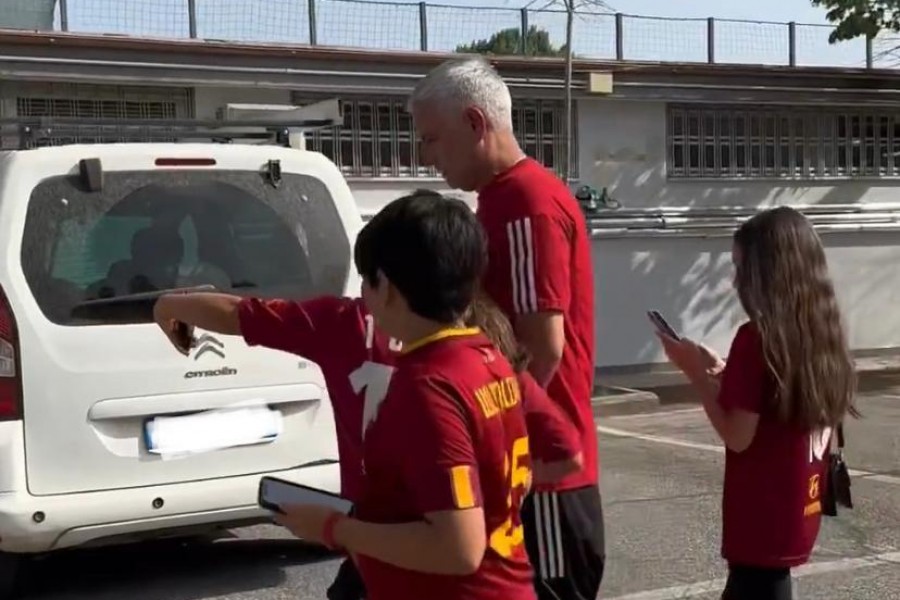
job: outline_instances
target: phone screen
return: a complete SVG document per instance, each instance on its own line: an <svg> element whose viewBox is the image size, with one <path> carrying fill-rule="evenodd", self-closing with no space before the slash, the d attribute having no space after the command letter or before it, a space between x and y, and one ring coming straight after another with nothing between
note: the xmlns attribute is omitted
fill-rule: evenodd
<svg viewBox="0 0 900 600"><path fill-rule="evenodd" d="M654 310L648 311L648 316L655 326L657 330L677 341L681 339L679 335L667 322L658 311Z"/></svg>

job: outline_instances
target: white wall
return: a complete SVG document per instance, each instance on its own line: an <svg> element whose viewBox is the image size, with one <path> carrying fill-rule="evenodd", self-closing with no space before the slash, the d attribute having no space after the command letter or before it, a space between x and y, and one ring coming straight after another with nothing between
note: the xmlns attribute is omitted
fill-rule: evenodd
<svg viewBox="0 0 900 600"><path fill-rule="evenodd" d="M291 104L291 92L287 90L279 90L251 88L196 87L195 92L195 104L196 118L201 119L215 118L217 109L228 103Z"/></svg>
<svg viewBox="0 0 900 600"><path fill-rule="evenodd" d="M900 180L888 181L874 179L812 182L804 181L795 183L777 179L749 181L668 181L665 174L666 152L666 112L664 102L617 101L597 99L580 101L578 106L579 128L579 162L581 181L599 188L608 186L613 196L628 208L663 206L760 206L782 204L839 204L861 202L900 202Z"/></svg>
<svg viewBox="0 0 900 600"><path fill-rule="evenodd" d="M736 328L745 317L731 286L732 273L729 237L666 238L649 236L623 239L600 238L592 240L597 306L595 329L598 367L631 366L664 361L645 315L646 309L657 308L684 335L704 341L725 355ZM599 188L608 184L611 194L627 208L666 206L761 206L791 204L900 202L899 182L857 181L824 182L818 185L775 181L731 182L714 181L696 182L667 181L665 174L665 104L654 102L594 101L579 104L581 181ZM848 328L854 350L876 350L900 347L900 248L900 232L824 234L830 268Z"/></svg>
<svg viewBox="0 0 900 600"><path fill-rule="evenodd" d="M596 239L592 242L597 312L595 316L596 363L599 368L637 365L665 361L645 314L648 309L658 309L674 327L690 338L703 341L725 355L737 326L746 318L732 287L733 272L729 238L644 238ZM896 233L848 233L823 234L830 269L853 349L869 351L900 348L900 236Z"/></svg>
<svg viewBox="0 0 900 600"><path fill-rule="evenodd" d="M448 188L442 180L426 179L400 179L382 180L350 179L349 184L357 203L364 218L370 217L379 211L385 204L417 189L429 189L464 199L474 210L477 195Z"/></svg>

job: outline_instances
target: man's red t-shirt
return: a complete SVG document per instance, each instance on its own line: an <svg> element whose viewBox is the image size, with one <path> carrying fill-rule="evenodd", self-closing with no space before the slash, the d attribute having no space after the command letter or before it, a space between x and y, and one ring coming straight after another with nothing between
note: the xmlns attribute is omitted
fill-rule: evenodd
<svg viewBox="0 0 900 600"><path fill-rule="evenodd" d="M740 326L731 347L723 376L718 401L725 410L739 409L759 415L757 430L750 446L743 452L726 451L723 505L723 529L722 552L725 560L737 565L775 568L794 567L807 562L819 532L822 508L821 495L825 488L826 465L828 461L831 431L811 432L779 421L770 403L775 395L775 386L765 361L760 336L752 322Z"/></svg>
<svg viewBox="0 0 900 600"><path fill-rule="evenodd" d="M594 374L594 277L586 222L577 201L564 183L533 159L526 158L498 176L479 192L477 214L487 234L489 253L488 271L483 283L486 291L515 324L516 316L538 312L562 312L564 319L566 344L560 364L547 389L552 400L557 403L579 431L584 457L584 469L549 487L556 491L596 485L598 480L597 441L591 405Z"/></svg>
<svg viewBox="0 0 900 600"><path fill-rule="evenodd" d="M241 332L248 346L259 345L296 354L317 363L322 371L334 411L340 466L342 495L354 502L359 496L362 484L362 438L365 426L363 413L373 413L379 400L379 388L387 384L398 345L379 332L361 299L324 296L301 302L250 298L242 300L238 309Z"/></svg>
<svg viewBox="0 0 900 600"><path fill-rule="evenodd" d="M531 482L531 462L519 383L508 362L478 330L446 330L409 346L399 355L388 393L364 439L365 490L356 508L356 516L365 522L396 523L420 521L427 513L482 507L486 525L487 549L477 572L466 576L436 575L400 568L361 554L355 557L366 586L368 600L460 600L534 600L532 570L525 549L519 510Z"/></svg>

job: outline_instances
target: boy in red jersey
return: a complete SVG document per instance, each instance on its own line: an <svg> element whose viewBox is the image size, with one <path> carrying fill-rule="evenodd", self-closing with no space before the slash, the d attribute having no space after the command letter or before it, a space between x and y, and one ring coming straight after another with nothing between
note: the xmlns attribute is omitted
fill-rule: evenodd
<svg viewBox="0 0 900 600"><path fill-rule="evenodd" d="M370 599L531 599L535 597L519 514L520 505L531 484L531 462L520 388L511 365L477 328L464 328L464 317L474 297L485 263L485 240L475 216L463 202L420 191L389 204L364 227L357 240L354 259L363 278L363 297L379 328L404 343L386 396L365 433L363 448L365 486L353 519L315 506L288 507L280 521L302 538L320 540L332 547L342 547L355 556Z"/></svg>
<svg viewBox="0 0 900 600"><path fill-rule="evenodd" d="M565 182L522 151L513 129L511 93L502 78L483 58L447 60L419 82L407 102L421 141L421 157L436 168L451 187L478 192L477 215L487 234L489 259L483 288L512 320L517 336L532 356L529 370L581 435L584 458L583 469L550 486L538 486L522 508L529 554L536 571L536 586L541 600L595 600L605 569L605 537L601 498L598 483L597 437L591 404L594 376L594 276L586 222L577 202Z"/></svg>
<svg viewBox="0 0 900 600"><path fill-rule="evenodd" d="M366 403L378 402L378 395L367 395L367 379L382 376L384 383L390 377L395 353L401 346L396 340L389 340L376 327L361 299L324 296L300 302L281 299L246 298L222 293L189 293L163 296L156 304L157 320L182 352L195 326L221 334L242 335L248 345L277 349L304 357L320 365L329 391L335 417L340 459L342 495L356 502L362 483L362 432L365 425ZM520 380L527 427L536 464L534 470L535 482L546 485L580 469L582 458L577 434L543 390L524 372ZM365 597L364 587L352 561L346 559L327 593L328 600L359 600ZM497 346L510 343L497 308L481 300L466 321L480 325Z"/></svg>
<svg viewBox="0 0 900 600"><path fill-rule="evenodd" d="M182 352L194 326L223 334L242 335L248 344L265 346L299 355L318 363L322 370L334 409L341 462L342 494L356 502L361 485L361 455L363 420L373 409L379 398L363 390L366 376L375 373L389 379L395 351L401 346L396 340L389 340L376 327L361 299L320 297L300 302L279 299L267 300L215 293L167 294L156 303L156 321ZM536 459L535 480L541 482L557 480L580 467L580 448L576 432L540 388L526 375L522 391L528 429ZM474 305L466 321L482 326L504 353L511 353L509 325L493 305L483 299ZM342 565L335 584L329 589L328 596L332 600L362 598L363 590L349 561Z"/></svg>
<svg viewBox="0 0 900 600"><path fill-rule="evenodd" d="M158 300L154 309L156 321L178 349L185 353L194 327L222 334L241 335L249 346L262 346L295 354L318 364L322 371L334 413L340 465L341 494L353 502L358 501L362 487L362 435L366 415L371 414L379 401L378 390L387 383L399 344L383 335L375 326L361 299L323 296L300 302L282 299L244 298L228 294L212 293L167 294ZM358 600L364 596L364 588L352 562L347 559L341 566L334 582L327 592L328 600Z"/></svg>

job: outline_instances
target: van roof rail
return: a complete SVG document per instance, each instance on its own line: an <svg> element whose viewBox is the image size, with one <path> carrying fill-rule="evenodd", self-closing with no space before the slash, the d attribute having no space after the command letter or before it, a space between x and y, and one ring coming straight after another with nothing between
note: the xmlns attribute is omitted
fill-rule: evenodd
<svg viewBox="0 0 900 600"><path fill-rule="evenodd" d="M145 142L201 142L230 143L238 141L274 144L302 149L305 143L304 134L320 129L343 125L343 118L338 100L328 100L307 106L229 104L217 110L217 119L160 119L57 117L16 117L0 118L0 135L5 149L26 149L50 145L64 145L72 143Z"/></svg>

